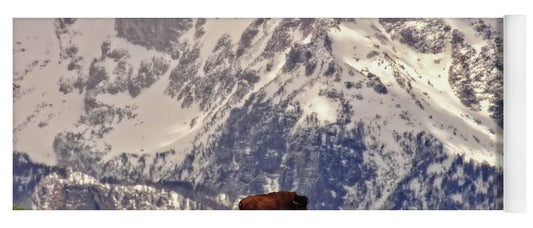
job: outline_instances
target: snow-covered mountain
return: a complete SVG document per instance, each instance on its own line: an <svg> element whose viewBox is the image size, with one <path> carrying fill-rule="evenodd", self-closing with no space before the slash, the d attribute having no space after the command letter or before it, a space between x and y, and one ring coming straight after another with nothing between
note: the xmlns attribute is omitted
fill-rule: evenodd
<svg viewBox="0 0 533 228"><path fill-rule="evenodd" d="M503 101L502 19L185 19L14 19L13 129L14 153L13 195L15 204L38 209L236 209L241 196L281 190L290 190L309 196L309 209L501 209L503 203L502 156Z"/></svg>

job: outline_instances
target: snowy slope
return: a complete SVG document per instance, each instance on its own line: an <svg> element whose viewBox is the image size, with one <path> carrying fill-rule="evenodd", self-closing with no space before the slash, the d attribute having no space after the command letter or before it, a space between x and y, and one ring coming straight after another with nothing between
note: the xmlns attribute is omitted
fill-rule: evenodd
<svg viewBox="0 0 533 228"><path fill-rule="evenodd" d="M393 96L399 99L406 98L401 101L384 100L389 107L399 104L404 111L410 111L416 118L414 125L421 125L442 140L450 153L462 153L469 159L474 159L479 162L485 161L497 166L501 166L502 156L501 145L502 133L497 125L492 120L486 108L481 112L473 111L462 105L459 99L455 97L446 77L451 55L449 50L438 54L425 54L423 60L415 51L396 41L392 45L388 44L377 50L373 45L379 45L379 41L372 41L372 30L371 25L378 25L378 21L366 20L350 29L341 25L340 31L332 33L332 40L339 46L334 46L336 56L359 71L368 71L381 76L382 82L387 85ZM399 85L395 85L394 71L413 79L411 92L424 101L424 109L418 109L404 90ZM392 58L383 57L364 60L366 55L373 50L382 53L378 54ZM362 110L379 110L382 106L375 107L375 103L370 103L368 108ZM472 41L475 46L483 46L480 40L473 37ZM365 115L365 113L356 113L357 117ZM390 129L403 129L399 126L395 126ZM348 51L354 46L355 51ZM398 69L399 64L405 69ZM476 120L480 120L482 124L476 123ZM499 133L491 133L491 129ZM433 60L439 60L438 65ZM458 129L455 135L453 129ZM386 62L380 64L380 60ZM359 57L360 61L354 59ZM402 110L398 110L398 115ZM480 141L476 141L474 137Z"/></svg>
<svg viewBox="0 0 533 228"><path fill-rule="evenodd" d="M32 195L35 208L83 208L91 203L62 205L48 201L34 188L68 189L97 187L96 195L115 193L133 195L129 204L96 202L106 208L171 208L176 209L234 208L240 197L248 194L287 189L303 192L312 199L310 209L381 209L436 208L495 209L501 206L502 131L501 118L501 19L187 19L17 19L14 23L14 163L21 169L14 183L20 196ZM165 197L156 200L145 195L164 192ZM164 201L161 205L151 205L151 200ZM84 201L95 201L80 193ZM487 190L488 185L495 185L497 189Z"/></svg>

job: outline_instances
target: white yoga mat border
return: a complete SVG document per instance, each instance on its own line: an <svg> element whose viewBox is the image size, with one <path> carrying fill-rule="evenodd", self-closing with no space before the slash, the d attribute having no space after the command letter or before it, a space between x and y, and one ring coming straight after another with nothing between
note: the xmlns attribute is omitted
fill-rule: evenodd
<svg viewBox="0 0 533 228"><path fill-rule="evenodd" d="M519 15L504 16L504 163L503 167L504 179L504 211L509 212L526 212L526 123L526 28L526 17Z"/></svg>

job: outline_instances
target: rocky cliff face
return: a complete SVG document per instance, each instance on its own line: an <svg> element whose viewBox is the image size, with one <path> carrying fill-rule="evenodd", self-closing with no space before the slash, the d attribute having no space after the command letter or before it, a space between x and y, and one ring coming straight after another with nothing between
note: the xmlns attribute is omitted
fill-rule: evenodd
<svg viewBox="0 0 533 228"><path fill-rule="evenodd" d="M52 20L15 20L14 67L14 203L37 209L236 209L241 196L281 190L291 190L309 196L309 209L502 209L502 154L503 100L501 19L125 19L56 19Z"/></svg>

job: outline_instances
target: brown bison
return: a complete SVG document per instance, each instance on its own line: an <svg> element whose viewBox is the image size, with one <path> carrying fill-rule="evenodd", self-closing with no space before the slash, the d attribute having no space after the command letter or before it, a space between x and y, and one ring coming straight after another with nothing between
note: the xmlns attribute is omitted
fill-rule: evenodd
<svg viewBox="0 0 533 228"><path fill-rule="evenodd" d="M305 196L300 196L295 193L296 192L282 191L265 194L249 196L242 199L239 203L239 209L242 210L307 210L308 198Z"/></svg>

